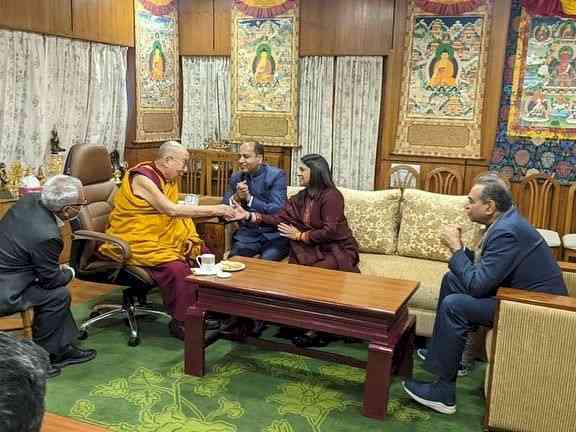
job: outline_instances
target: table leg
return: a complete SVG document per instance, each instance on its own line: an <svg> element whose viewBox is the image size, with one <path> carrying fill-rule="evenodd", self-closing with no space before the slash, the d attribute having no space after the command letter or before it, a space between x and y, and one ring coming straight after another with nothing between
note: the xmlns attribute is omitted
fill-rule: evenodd
<svg viewBox="0 0 576 432"><path fill-rule="evenodd" d="M387 408L391 378L393 354L393 349L386 346L370 342L369 347L368 360L366 370L366 377L364 389L363 414L368 417L374 418L380 420L384 419L387 413Z"/></svg>
<svg viewBox="0 0 576 432"><path fill-rule="evenodd" d="M404 333L400 342L396 349L400 349L400 356L399 364L398 375L406 379L412 378L413 366L414 345L415 333L415 321L410 326Z"/></svg>
<svg viewBox="0 0 576 432"><path fill-rule="evenodd" d="M200 376L204 376L204 321L206 312L192 305L187 312L185 324L185 372L191 375Z"/></svg>

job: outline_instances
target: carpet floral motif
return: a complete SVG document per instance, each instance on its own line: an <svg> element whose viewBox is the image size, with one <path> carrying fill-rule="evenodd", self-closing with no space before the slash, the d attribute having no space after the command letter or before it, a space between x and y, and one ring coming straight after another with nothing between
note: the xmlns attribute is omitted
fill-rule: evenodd
<svg viewBox="0 0 576 432"><path fill-rule="evenodd" d="M192 377L184 374L182 362L162 373L145 367L138 367L131 375L118 377L93 387L87 398L78 399L70 409L68 415L79 420L106 427L113 432L173 432L182 431L215 432L233 432L242 430L234 421L250 415L242 403L229 397L231 383L250 372L263 370L272 375L284 378L284 382L269 389L269 394L262 394L262 403L266 403L282 417L260 428L260 432L292 432L306 430L314 432L328 431L326 420L336 413L342 413L350 408L360 409L361 401L353 398L345 391L339 391L352 386L362 387L365 377L363 370L335 364L321 364L319 368L314 368L315 361L296 355L284 353L255 352L253 356L239 358L242 362L220 362L203 378ZM105 399L114 399L130 405L137 413L135 422L120 421L115 423L103 420L98 404ZM402 423L430 421L430 414L392 398L389 403L389 417ZM217 403L216 408L209 411L201 409L199 399L210 399ZM309 427L304 430L296 418L303 418ZM290 375L299 379L285 380ZM433 430L426 427L418 430Z"/></svg>

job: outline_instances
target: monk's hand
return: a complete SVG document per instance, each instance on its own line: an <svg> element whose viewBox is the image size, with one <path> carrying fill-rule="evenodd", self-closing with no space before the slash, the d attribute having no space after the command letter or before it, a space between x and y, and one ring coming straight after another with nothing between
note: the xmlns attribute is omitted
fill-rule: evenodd
<svg viewBox="0 0 576 432"><path fill-rule="evenodd" d="M453 253L462 248L463 248L462 233L462 228L458 226L454 225L446 225L443 229L441 235L442 239L450 249Z"/></svg>
<svg viewBox="0 0 576 432"><path fill-rule="evenodd" d="M235 212L232 206L221 204L219 206L218 204L216 211L216 215L222 217L227 220L231 219L235 216Z"/></svg>
<svg viewBox="0 0 576 432"><path fill-rule="evenodd" d="M233 221L246 220L249 214L249 212L242 207L239 203L232 199L231 203L231 207L233 211L234 215L230 218L226 218L226 220L230 222Z"/></svg>
<svg viewBox="0 0 576 432"><path fill-rule="evenodd" d="M301 234L302 234L298 229L291 225L290 225L282 223L278 224L278 230L281 236L285 237L291 240L297 241L301 239Z"/></svg>

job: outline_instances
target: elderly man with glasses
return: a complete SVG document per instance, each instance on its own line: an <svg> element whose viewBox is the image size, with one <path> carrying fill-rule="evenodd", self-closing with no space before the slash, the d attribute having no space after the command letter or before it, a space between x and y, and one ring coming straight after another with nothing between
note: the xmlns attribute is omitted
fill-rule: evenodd
<svg viewBox="0 0 576 432"><path fill-rule="evenodd" d="M50 354L51 365L48 371L48 377L59 375L61 367L91 361L96 355L95 350L83 350L73 344L77 337L78 329L70 311L70 295L67 285L75 276L74 270L68 266L59 264L59 257L63 249L60 227L67 221L76 217L85 201L82 183L74 177L59 175L51 178L45 183L42 193L29 194L19 199L0 221L0 316L13 314L32 307L34 311L33 340Z"/></svg>

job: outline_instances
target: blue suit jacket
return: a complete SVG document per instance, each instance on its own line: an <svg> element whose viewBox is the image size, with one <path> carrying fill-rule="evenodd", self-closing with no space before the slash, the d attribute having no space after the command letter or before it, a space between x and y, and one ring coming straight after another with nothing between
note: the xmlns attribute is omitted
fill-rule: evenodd
<svg viewBox="0 0 576 432"><path fill-rule="evenodd" d="M237 184L244 179L246 180L253 199L250 206L244 206L247 210L265 214L274 214L279 212L283 207L286 201L287 197L286 191L287 187L287 180L284 171L278 168L267 165L262 165L254 174L248 174L241 172L237 172L232 175L229 182L228 188L223 198L223 203L228 204L230 199L235 192ZM273 240L281 238L275 226L265 225L259 225L242 221L239 228L234 235L235 240L245 243L257 242L263 237L267 240Z"/></svg>
<svg viewBox="0 0 576 432"><path fill-rule="evenodd" d="M566 295L567 291L562 276L561 271L548 246L540 234L520 215L516 209L512 208L501 216L489 229L483 245L480 262L474 264L473 255L463 248L454 254L449 262L449 268L473 297L482 298L495 296L498 287L507 287L561 295Z"/></svg>

